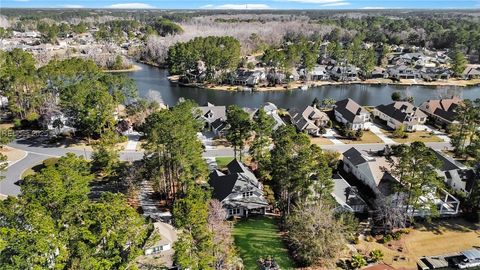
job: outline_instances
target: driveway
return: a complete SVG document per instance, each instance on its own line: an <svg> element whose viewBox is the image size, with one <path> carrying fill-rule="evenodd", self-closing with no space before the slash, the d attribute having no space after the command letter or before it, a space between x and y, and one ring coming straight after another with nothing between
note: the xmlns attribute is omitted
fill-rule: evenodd
<svg viewBox="0 0 480 270"><path fill-rule="evenodd" d="M426 125L420 125L418 129L420 130L424 130L428 132L433 132L433 134L441 139L445 142L451 143L451 139L447 136L447 134L438 130L437 130L433 127Z"/></svg>
<svg viewBox="0 0 480 270"><path fill-rule="evenodd" d="M343 145L344 143L336 138L336 134L338 137L338 134L332 129L326 129L326 133L322 136L328 139L335 145Z"/></svg>
<svg viewBox="0 0 480 270"><path fill-rule="evenodd" d="M369 129L369 130L377 136L386 144L397 144L396 142L383 133L379 127L373 123L369 122L368 122L366 123L365 124L365 128Z"/></svg>

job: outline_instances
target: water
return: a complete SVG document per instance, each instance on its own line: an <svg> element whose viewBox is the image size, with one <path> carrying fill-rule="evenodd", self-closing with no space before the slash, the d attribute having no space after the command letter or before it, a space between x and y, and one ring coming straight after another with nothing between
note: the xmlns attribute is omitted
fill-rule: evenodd
<svg viewBox="0 0 480 270"><path fill-rule="evenodd" d="M473 99L480 98L480 86L470 87L437 87L415 86L375 85L332 85L312 88L305 91L299 90L280 91L246 92L226 91L210 90L180 86L170 83L167 78L168 74L167 70L154 67L142 64L138 64L142 69L128 74L136 81L139 91L140 96L155 100L171 106L176 104L179 98L192 99L201 105L208 102L218 105L227 105L236 104L244 107L248 107L252 108L260 106L267 101L272 102L281 108L302 107L312 102L315 97L319 99L328 98L339 100L349 97L353 99L363 106L374 106L391 102L391 93L398 91L407 96L414 96L416 105L429 99L448 97L455 95L465 98Z"/></svg>

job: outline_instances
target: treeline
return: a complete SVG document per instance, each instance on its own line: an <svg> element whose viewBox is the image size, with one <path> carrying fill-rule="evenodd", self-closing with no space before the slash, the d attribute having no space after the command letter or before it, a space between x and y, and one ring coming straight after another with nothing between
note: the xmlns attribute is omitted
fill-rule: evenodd
<svg viewBox="0 0 480 270"><path fill-rule="evenodd" d="M171 47L168 51L168 57L167 62L171 74L178 75L184 75L190 72L195 72L199 74L204 72L207 81L211 81L219 79L229 71L236 69L240 60L240 43L235 39L229 36L219 37L208 36L210 37L198 37L186 42L180 42Z"/></svg>

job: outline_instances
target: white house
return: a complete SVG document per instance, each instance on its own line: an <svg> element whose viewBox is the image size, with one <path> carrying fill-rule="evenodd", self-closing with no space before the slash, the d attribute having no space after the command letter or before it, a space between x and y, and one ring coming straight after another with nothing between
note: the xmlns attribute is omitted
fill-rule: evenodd
<svg viewBox="0 0 480 270"><path fill-rule="evenodd" d="M432 149L432 150L441 162L441 167L437 171L438 175L444 179L445 183L453 189L462 192L466 194L470 194L474 186L475 181L478 181L475 171L471 168L469 168L443 153L437 150Z"/></svg>
<svg viewBox="0 0 480 270"><path fill-rule="evenodd" d="M390 128L395 129L399 128L402 125L404 125L407 131L415 131L422 125L427 121L427 115L422 111L418 108L408 102L403 101L399 101L386 105L380 105L374 108L373 115L385 121Z"/></svg>
<svg viewBox="0 0 480 270"><path fill-rule="evenodd" d="M155 260L156 264L160 263L169 269L173 266L173 259L174 251L172 247L177 240L178 239L177 232L171 225L163 222L154 222L154 229L150 237L147 241L144 248L144 255L139 257L137 260L141 263L147 263L150 261Z"/></svg>
<svg viewBox="0 0 480 270"><path fill-rule="evenodd" d="M395 204L401 204L406 194L396 191L394 187L400 184L397 179L390 174L391 165L384 156L377 156L373 157L362 153L353 147L343 153L343 169L348 173L352 173L357 180L371 189L377 198L387 198ZM419 198L420 205L425 203L426 207L417 208L409 212L409 215L416 216L427 216L431 214L429 206L432 202L436 206L440 215L445 216L449 216L458 214L460 201L443 189L438 190L432 189L428 195Z"/></svg>
<svg viewBox="0 0 480 270"><path fill-rule="evenodd" d="M333 107L335 117L336 121L341 123L354 130L364 129L366 122L370 121L370 113L361 106L351 99L347 98L348 99L341 100L335 103Z"/></svg>
<svg viewBox="0 0 480 270"><path fill-rule="evenodd" d="M226 218L234 217L246 217L252 214L264 214L268 206L268 203L264 197L262 184L260 183L251 170L242 163L235 159L227 165L228 172L224 173L218 170L213 171L210 175L209 180L210 185L213 189L213 198L217 199L221 202L223 207L227 210L227 214Z"/></svg>

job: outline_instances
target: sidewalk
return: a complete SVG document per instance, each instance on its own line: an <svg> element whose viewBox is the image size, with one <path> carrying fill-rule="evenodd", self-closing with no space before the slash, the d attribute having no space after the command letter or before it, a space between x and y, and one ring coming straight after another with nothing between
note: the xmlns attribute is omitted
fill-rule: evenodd
<svg viewBox="0 0 480 270"><path fill-rule="evenodd" d="M335 135L339 135L332 129L327 129L325 134L322 136L328 139L335 145L343 145L344 143L336 138Z"/></svg>
<svg viewBox="0 0 480 270"><path fill-rule="evenodd" d="M397 144L396 142L384 134L379 127L374 124L370 122L366 122L368 123L365 123L365 128L369 129L369 130L377 136L386 144Z"/></svg>

